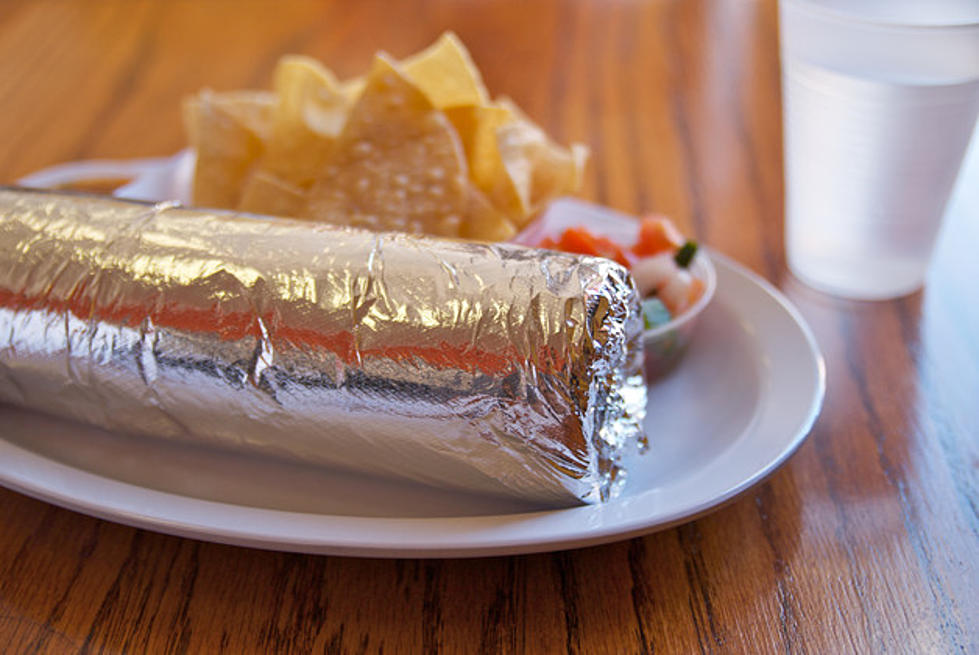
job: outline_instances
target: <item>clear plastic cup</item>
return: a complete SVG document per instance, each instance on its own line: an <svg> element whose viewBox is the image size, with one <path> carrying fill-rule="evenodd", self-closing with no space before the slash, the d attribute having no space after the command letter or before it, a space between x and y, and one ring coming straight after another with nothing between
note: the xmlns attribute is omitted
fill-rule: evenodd
<svg viewBox="0 0 979 655"><path fill-rule="evenodd" d="M812 287L840 296L862 299L886 299L911 293L922 285L949 194L954 184L979 111L979 0L780 0L786 196L786 247L789 266L794 275Z"/></svg>

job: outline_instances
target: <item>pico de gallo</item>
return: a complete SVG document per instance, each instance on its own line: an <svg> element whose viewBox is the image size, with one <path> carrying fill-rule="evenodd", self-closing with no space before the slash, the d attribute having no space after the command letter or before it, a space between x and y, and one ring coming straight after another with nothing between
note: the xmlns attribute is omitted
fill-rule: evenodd
<svg viewBox="0 0 979 655"><path fill-rule="evenodd" d="M613 260L630 269L643 299L643 313L647 330L667 323L693 305L705 292L705 281L693 276L688 269L698 249L697 242L685 238L668 218L656 215L641 218L637 242L630 246L624 246L606 237L594 234L582 225L565 229L557 239L546 237L539 242L539 247L567 252L604 257Z"/></svg>

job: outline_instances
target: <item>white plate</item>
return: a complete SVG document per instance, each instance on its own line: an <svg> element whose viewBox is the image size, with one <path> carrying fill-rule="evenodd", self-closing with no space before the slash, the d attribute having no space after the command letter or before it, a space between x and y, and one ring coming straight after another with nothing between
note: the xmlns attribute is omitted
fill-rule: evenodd
<svg viewBox="0 0 979 655"><path fill-rule="evenodd" d="M646 426L652 443L649 452L630 461L630 480L622 497L605 505L535 512L508 502L330 472L289 464L123 436L0 405L0 484L61 506L138 527L210 541L281 550L344 555L400 557L445 557L510 554L563 549L612 541L661 529L703 514L758 483L777 468L803 441L820 410L825 384L824 365L813 336L794 308L768 283L723 256L713 255L718 273L718 292L702 319L688 355L679 368L651 388Z"/></svg>

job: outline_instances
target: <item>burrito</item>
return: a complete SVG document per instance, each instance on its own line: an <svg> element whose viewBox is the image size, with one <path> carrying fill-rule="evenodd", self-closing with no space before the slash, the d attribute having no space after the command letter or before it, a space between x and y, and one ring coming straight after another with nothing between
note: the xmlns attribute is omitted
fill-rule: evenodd
<svg viewBox="0 0 979 655"><path fill-rule="evenodd" d="M624 481L623 455L645 443L641 425L645 408L639 297L627 270L609 260L507 245L445 240L395 233L380 233L302 221L57 192L0 187L0 400L133 435L299 460L316 465L478 493L515 497L543 507L603 501L617 494Z"/></svg>

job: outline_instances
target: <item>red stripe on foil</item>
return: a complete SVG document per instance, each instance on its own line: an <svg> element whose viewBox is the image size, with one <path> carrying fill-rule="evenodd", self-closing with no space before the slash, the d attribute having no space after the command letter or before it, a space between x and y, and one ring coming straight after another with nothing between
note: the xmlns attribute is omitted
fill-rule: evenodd
<svg viewBox="0 0 979 655"><path fill-rule="evenodd" d="M396 361L420 360L435 367L452 368L495 375L510 372L513 361L520 356L513 347L498 353L440 342L431 346L400 345L358 350L354 335L349 331L329 333L283 325L274 314L261 315L241 312L223 312L217 304L208 309L165 307L154 307L148 310L145 306L117 304L109 306L96 306L83 296L85 289L82 285L66 300L29 296L0 288L0 306L14 310L43 310L59 313L69 312L84 322L93 319L135 328L148 318L157 326L189 332L214 334L226 342L248 337L261 338L260 317L274 339L284 339L294 345L328 351L337 355L347 364L357 364L364 359L379 357ZM561 370L566 361L552 349L545 347L539 351L538 366L545 370Z"/></svg>

